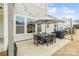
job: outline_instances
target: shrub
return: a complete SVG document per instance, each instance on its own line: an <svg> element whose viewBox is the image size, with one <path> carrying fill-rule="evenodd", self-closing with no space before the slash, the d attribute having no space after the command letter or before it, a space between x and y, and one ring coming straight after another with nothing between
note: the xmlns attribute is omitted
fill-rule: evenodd
<svg viewBox="0 0 79 59"><path fill-rule="evenodd" d="M71 34L71 28L67 28L64 30L65 34ZM72 34L76 33L75 32L75 29L73 27L72 29Z"/></svg>

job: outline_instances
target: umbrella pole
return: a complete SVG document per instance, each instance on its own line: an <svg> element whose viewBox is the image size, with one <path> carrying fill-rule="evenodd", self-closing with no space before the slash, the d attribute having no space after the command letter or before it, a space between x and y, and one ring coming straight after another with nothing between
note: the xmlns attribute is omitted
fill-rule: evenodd
<svg viewBox="0 0 79 59"><path fill-rule="evenodd" d="M46 25L45 27L45 35L46 33Z"/></svg>
<svg viewBox="0 0 79 59"><path fill-rule="evenodd" d="M54 32L56 32L56 22L54 25Z"/></svg>
<svg viewBox="0 0 79 59"><path fill-rule="evenodd" d="M73 37L72 30L72 19L70 19L70 23L71 31L71 41L73 41Z"/></svg>
<svg viewBox="0 0 79 59"><path fill-rule="evenodd" d="M45 22L45 35L46 33L46 20Z"/></svg>

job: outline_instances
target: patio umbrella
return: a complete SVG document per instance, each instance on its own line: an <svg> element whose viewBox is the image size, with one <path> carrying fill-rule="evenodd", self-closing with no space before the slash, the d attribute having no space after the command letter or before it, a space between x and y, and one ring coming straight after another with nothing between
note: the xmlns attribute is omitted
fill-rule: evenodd
<svg viewBox="0 0 79 59"><path fill-rule="evenodd" d="M65 22L61 20L60 20L57 18L53 17L49 15L47 15L43 17L38 19L36 22L38 24L45 24L45 34L46 32L46 24L53 24L59 22Z"/></svg>

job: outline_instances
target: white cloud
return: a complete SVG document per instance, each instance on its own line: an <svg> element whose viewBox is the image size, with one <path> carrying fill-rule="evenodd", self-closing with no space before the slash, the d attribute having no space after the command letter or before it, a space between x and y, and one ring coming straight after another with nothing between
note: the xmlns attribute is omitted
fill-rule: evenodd
<svg viewBox="0 0 79 59"><path fill-rule="evenodd" d="M73 18L75 16L71 15L67 15L64 17L69 18Z"/></svg>
<svg viewBox="0 0 79 59"><path fill-rule="evenodd" d="M63 7L63 13L66 14L74 14L75 12L75 11L66 7Z"/></svg>
<svg viewBox="0 0 79 59"><path fill-rule="evenodd" d="M56 7L52 7L54 8L50 8L48 12L51 13L56 13L58 11Z"/></svg>
<svg viewBox="0 0 79 59"><path fill-rule="evenodd" d="M69 14L64 17L70 19L70 18L75 19L76 19L78 18L74 15L69 15Z"/></svg>
<svg viewBox="0 0 79 59"><path fill-rule="evenodd" d="M49 8L48 13L50 15L57 16L55 17L59 17L63 18L61 17L70 18L76 18L75 13L74 15L75 12L76 11L67 7L58 8L54 7L53 8Z"/></svg>
<svg viewBox="0 0 79 59"><path fill-rule="evenodd" d="M70 9L67 7L59 8L59 9L55 7L51 8L50 7L48 12L51 13L55 13L53 14L57 13L68 14L74 14L76 12L72 9Z"/></svg>

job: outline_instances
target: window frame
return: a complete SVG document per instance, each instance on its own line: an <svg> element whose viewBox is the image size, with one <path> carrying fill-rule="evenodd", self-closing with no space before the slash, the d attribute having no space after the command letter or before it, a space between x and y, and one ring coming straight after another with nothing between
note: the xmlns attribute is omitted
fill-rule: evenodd
<svg viewBox="0 0 79 59"><path fill-rule="evenodd" d="M26 17L24 15L14 14L14 35L25 35L26 33L25 34L26 28L25 30L26 24L25 26L26 22L25 19L26 21ZM24 25L17 25L16 22L16 16L19 16L24 17ZM16 26L24 26L24 33L16 33Z"/></svg>
<svg viewBox="0 0 79 59"><path fill-rule="evenodd" d="M33 33L27 33L27 18L31 18L35 20L37 20L37 19L32 17L19 14L16 14L15 12L14 17L14 36L18 35L22 35L31 34L35 34L37 31L37 24L35 24L35 32ZM22 33L19 34L16 34L16 16L19 16L24 17L24 33L20 34Z"/></svg>
<svg viewBox="0 0 79 59"><path fill-rule="evenodd" d="M35 34L37 31L36 32L37 28L36 23L35 25L35 32L29 33L28 33L26 29L26 33L28 34ZM26 23L27 23L26 27L27 29L28 22L28 18L33 19L35 19L31 17L27 17L27 19Z"/></svg>

